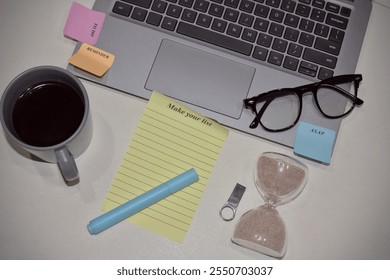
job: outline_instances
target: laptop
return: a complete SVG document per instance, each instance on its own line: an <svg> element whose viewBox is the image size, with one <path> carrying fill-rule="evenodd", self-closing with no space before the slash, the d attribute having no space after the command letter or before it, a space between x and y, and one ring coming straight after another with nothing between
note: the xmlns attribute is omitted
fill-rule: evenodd
<svg viewBox="0 0 390 280"><path fill-rule="evenodd" d="M157 91L180 101L198 112L227 126L293 148L297 126L287 131L275 133L266 131L260 126L255 129L249 127L255 115L243 106L243 99L274 89L299 86L342 74L354 74L370 15L372 5L370 0L164 0L96 0L92 9L106 13L105 22L96 46L116 56L114 64L106 74L100 78L69 65L68 69L80 77L113 89L146 99L150 98L152 91ZM337 133L342 119L328 119L323 117L314 106L311 94L304 97L302 114L300 120L333 130Z"/></svg>

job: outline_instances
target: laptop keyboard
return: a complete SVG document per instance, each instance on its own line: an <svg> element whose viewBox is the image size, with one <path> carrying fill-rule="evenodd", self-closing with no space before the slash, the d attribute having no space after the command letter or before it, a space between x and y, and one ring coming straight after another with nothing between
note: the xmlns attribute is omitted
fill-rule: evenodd
<svg viewBox="0 0 390 280"><path fill-rule="evenodd" d="M323 0L189 0L124 0L116 2L113 8L113 13L150 27L197 40L232 51L249 59L315 78L324 79L333 75L348 24L348 19L352 12L349 8Z"/></svg>

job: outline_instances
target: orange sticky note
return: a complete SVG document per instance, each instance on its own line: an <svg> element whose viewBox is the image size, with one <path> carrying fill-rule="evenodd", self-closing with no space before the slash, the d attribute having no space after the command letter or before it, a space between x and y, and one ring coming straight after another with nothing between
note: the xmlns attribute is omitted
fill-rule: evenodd
<svg viewBox="0 0 390 280"><path fill-rule="evenodd" d="M105 51L90 45L86 43L83 43L77 53L68 59L68 62L75 66L95 75L99 77L103 76L111 67L115 59L115 56Z"/></svg>

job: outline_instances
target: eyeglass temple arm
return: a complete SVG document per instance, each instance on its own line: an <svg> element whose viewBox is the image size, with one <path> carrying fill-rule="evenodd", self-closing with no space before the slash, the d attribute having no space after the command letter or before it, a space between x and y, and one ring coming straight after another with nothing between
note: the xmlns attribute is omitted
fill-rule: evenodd
<svg viewBox="0 0 390 280"><path fill-rule="evenodd" d="M271 102L273 100L266 100L266 101L261 108L259 112L255 112L257 111L255 110L254 109L255 117L251 123L249 127L253 129L254 128L255 128L261 123L260 120L264 112L268 106Z"/></svg>
<svg viewBox="0 0 390 280"><path fill-rule="evenodd" d="M357 97L357 93L360 83L362 80L362 75L360 74L356 74L354 75L348 75L338 76L331 80L332 84L336 84L345 82L352 79L352 81L354 84L356 95L354 95L347 91L335 85L332 86L334 86L341 90L342 95L343 94L357 105L361 105L365 102L363 100Z"/></svg>
<svg viewBox="0 0 390 280"><path fill-rule="evenodd" d="M350 74L348 75L344 75L336 76L323 80L323 82L328 81L328 83L340 83L352 81L355 83L359 84L362 80L363 79L361 74Z"/></svg>
<svg viewBox="0 0 390 280"><path fill-rule="evenodd" d="M363 78L361 74L350 74L348 75L342 75L333 77L323 81L324 83L328 83L332 85L339 84L341 84L349 81L353 82L355 87L355 89L356 93L358 89L361 81L363 80ZM357 95L354 95L344 90L343 89L343 93L350 99L355 102L356 105L361 105L365 102L363 100L357 97Z"/></svg>

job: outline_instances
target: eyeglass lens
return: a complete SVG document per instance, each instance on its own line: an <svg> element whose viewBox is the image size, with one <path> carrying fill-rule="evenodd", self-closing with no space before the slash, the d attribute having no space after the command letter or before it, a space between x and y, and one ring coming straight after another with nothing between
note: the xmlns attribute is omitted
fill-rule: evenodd
<svg viewBox="0 0 390 280"><path fill-rule="evenodd" d="M291 92L288 94L278 98L273 99L268 105L266 109L261 117L260 121L263 126L269 129L274 130L278 130L283 129L290 126L294 124L298 117L299 116L301 104L298 96L295 93ZM264 103L260 104L257 104L257 112L259 112Z"/></svg>
<svg viewBox="0 0 390 280"><path fill-rule="evenodd" d="M355 90L354 83L346 83L333 86L324 84L319 87L316 94L318 105L323 114L327 115L328 117L332 117L336 118L344 115L353 109L355 103L351 99L347 97L346 93L351 93L349 94L355 95Z"/></svg>

